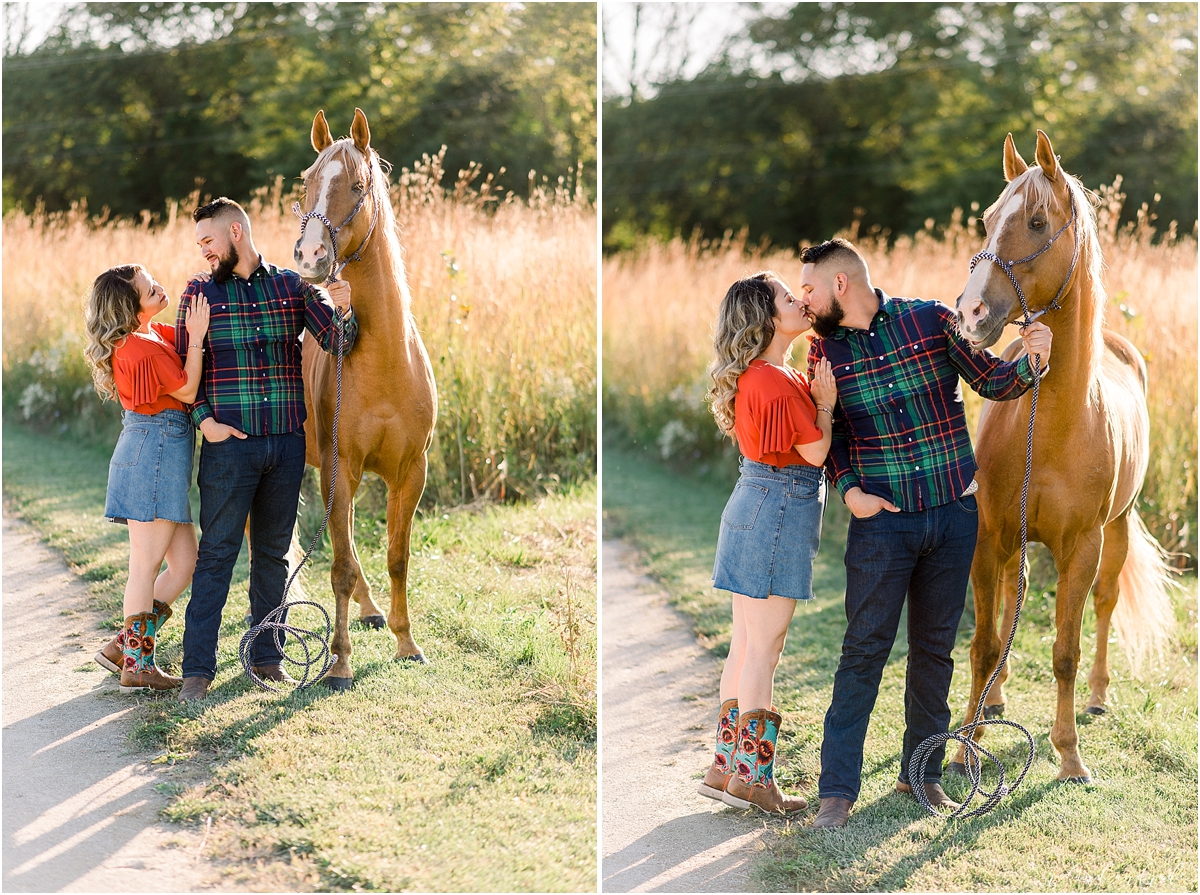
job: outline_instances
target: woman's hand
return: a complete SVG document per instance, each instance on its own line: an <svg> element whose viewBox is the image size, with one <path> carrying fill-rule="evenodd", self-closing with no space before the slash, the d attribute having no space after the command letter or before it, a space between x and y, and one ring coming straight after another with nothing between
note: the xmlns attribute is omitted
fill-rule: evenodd
<svg viewBox="0 0 1200 895"><path fill-rule="evenodd" d="M831 415L837 400L837 388L831 364L827 358L821 358L816 365L810 385L810 391L815 403L819 406L827 407Z"/></svg>
<svg viewBox="0 0 1200 895"><path fill-rule="evenodd" d="M198 293L187 310L185 324L189 337L189 343L199 345L208 331L210 318L209 306L205 297L202 293Z"/></svg>
<svg viewBox="0 0 1200 895"><path fill-rule="evenodd" d="M190 282L208 283L212 278L211 270L202 270L193 275Z"/></svg>

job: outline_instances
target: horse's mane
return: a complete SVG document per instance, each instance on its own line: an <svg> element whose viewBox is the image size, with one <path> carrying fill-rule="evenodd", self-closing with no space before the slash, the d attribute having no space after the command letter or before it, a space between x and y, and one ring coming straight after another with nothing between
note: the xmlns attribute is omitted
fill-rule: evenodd
<svg viewBox="0 0 1200 895"><path fill-rule="evenodd" d="M390 183L388 177L391 167L373 148L369 148L369 157L358 149L350 137L337 140L320 154L307 174L322 167L335 156L345 156L349 163L348 170L360 170L369 165L371 169L371 200L379 210L379 218L372 239L382 238L386 241L394 278L399 287L405 312L409 312L411 301L403 260L403 253L399 237L399 228L390 199Z"/></svg>
<svg viewBox="0 0 1200 895"><path fill-rule="evenodd" d="M1092 293L1098 308L1102 308L1107 300L1103 279L1103 258L1099 243L1096 210L1098 199L1078 178L1064 171L1059 169L1075 201L1080 248L1080 268L1090 278ZM1023 189L1027 209L1032 203L1032 210L1047 212L1058 205L1052 183L1039 166L1033 165L1009 183L994 203L984 213L984 218L990 217L994 212L1003 207L1014 194ZM1062 214L1069 215L1069 207L1060 209ZM1072 235L1068 230L1064 239Z"/></svg>

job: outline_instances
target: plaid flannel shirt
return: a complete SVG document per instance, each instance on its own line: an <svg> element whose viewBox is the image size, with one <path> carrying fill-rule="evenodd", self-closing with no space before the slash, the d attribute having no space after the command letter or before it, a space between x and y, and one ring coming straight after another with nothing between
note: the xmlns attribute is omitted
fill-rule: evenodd
<svg viewBox="0 0 1200 895"><path fill-rule="evenodd" d="M946 504L960 497L977 471L963 409L960 375L981 396L994 401L1016 399L1033 384L1033 372L1027 356L1008 363L986 350L974 351L958 332L952 310L938 301L890 297L876 288L881 305L867 330L840 327L831 337L813 340L808 357L809 378L819 358L829 358L839 390L826 469L842 496L853 486L889 500L903 511L912 512Z"/></svg>
<svg viewBox="0 0 1200 895"><path fill-rule="evenodd" d="M199 292L204 292L210 306L210 326L204 341L206 355L201 380L191 414L197 426L209 416L251 435L282 434L300 429L305 419L300 336L306 328L325 351L332 353L338 349L333 306L326 301L326 293L303 281L297 273L263 262L260 255L260 263L247 280L233 274L225 283L190 281L181 297L176 318L176 346L185 358L189 342L185 324L186 312ZM344 353L352 349L359 329L352 310L344 322Z"/></svg>

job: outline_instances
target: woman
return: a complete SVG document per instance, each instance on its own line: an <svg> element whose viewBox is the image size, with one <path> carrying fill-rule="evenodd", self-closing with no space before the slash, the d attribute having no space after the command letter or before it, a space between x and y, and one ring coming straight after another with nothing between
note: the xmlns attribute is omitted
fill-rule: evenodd
<svg viewBox="0 0 1200 895"><path fill-rule="evenodd" d="M792 342L811 327L802 306L782 279L768 270L732 284L721 304L714 340L715 358L710 368L712 410L722 431L736 439L742 454L740 477L722 515L713 580L715 587L733 592L733 636L720 684L721 701L715 757L699 789L701 794L740 808L756 807L766 812L787 814L807 808L805 799L782 794L773 778L774 754L781 718L772 708L773 679L797 599L812 599L812 562L818 547L826 492L821 467L829 450L836 387L829 362L820 362L811 385L787 363Z"/></svg>
<svg viewBox="0 0 1200 895"><path fill-rule="evenodd" d="M122 265L98 275L86 299L87 356L96 389L104 400L116 398L124 408L122 432L110 463L105 515L109 520L128 524L130 547L129 574L124 596L122 632L95 656L97 663L120 675L121 691L167 690L181 686L182 679L162 672L155 664L155 640L158 631L171 614L170 606L190 582L197 558L197 543L188 500L195 433L184 405L194 401L200 379L203 356L202 342L209 326L209 310L202 295L186 316L189 344L185 365L175 350L174 327L151 320L168 305L165 292L140 265ZM159 573L165 558L168 567Z"/></svg>

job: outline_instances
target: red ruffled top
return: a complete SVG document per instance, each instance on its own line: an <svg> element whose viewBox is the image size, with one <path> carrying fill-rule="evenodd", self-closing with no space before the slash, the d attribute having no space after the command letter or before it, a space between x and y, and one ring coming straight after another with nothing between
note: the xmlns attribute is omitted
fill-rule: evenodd
<svg viewBox="0 0 1200 895"><path fill-rule="evenodd" d="M133 333L116 346L113 356L113 375L120 403L125 409L150 416L166 409L187 410L183 403L168 393L186 386L187 380L182 361L175 349L175 335L173 325L151 322L151 334Z"/></svg>
<svg viewBox="0 0 1200 895"><path fill-rule="evenodd" d="M824 436L816 423L816 407L805 378L792 367L778 367L757 358L738 379L738 389L735 399L735 434L742 454L749 459L778 467L797 464L810 465L795 449L795 445L818 441Z"/></svg>

